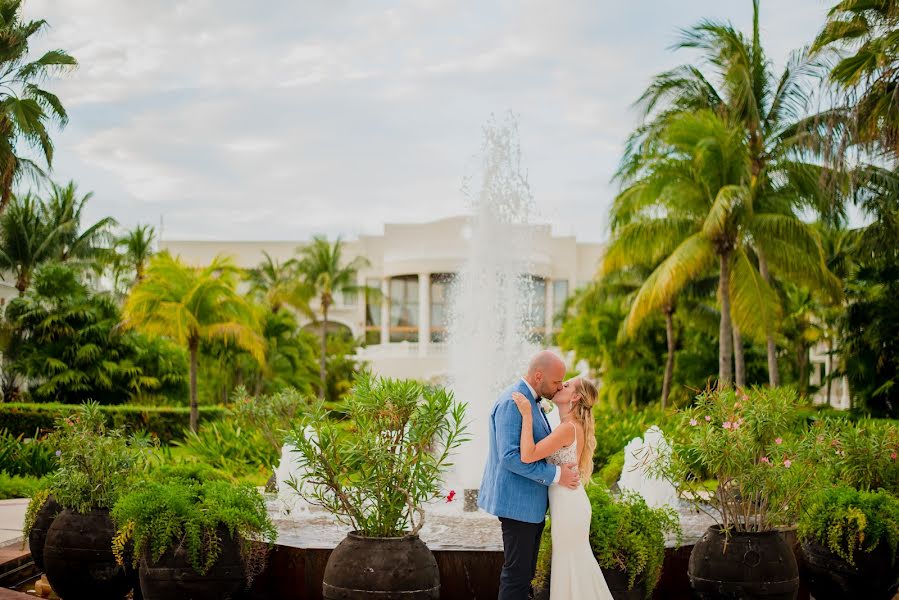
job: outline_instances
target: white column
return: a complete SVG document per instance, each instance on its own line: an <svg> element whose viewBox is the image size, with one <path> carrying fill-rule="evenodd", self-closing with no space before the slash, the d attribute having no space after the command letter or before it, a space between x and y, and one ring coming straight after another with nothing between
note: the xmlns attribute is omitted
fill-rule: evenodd
<svg viewBox="0 0 899 600"><path fill-rule="evenodd" d="M390 340L389 333L389 278L383 278L381 282L381 337L381 344L388 344Z"/></svg>
<svg viewBox="0 0 899 600"><path fill-rule="evenodd" d="M550 345L553 327L554 303L554 297L551 278L547 277L545 280L545 345Z"/></svg>
<svg viewBox="0 0 899 600"><path fill-rule="evenodd" d="M419 317L418 321L419 331L418 340L419 356L427 356L430 343L430 273L420 273L418 276L418 285Z"/></svg>

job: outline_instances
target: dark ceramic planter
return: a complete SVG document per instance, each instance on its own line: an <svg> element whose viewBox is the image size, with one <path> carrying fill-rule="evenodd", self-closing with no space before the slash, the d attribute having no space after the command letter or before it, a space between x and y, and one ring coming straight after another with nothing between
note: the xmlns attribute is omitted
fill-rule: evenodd
<svg viewBox="0 0 899 600"><path fill-rule="evenodd" d="M29 533L28 539L29 547L33 560L38 569L45 570L44 559L44 549L48 532L53 521L62 509L51 494L47 499L36 514L35 521L33 526Z"/></svg>
<svg viewBox="0 0 899 600"><path fill-rule="evenodd" d="M628 588L629 577L626 571L615 569L608 569L602 568L602 572L614 600L644 600L650 596L646 590L646 582L645 577L641 575L636 578L632 588Z"/></svg>
<svg viewBox="0 0 899 600"><path fill-rule="evenodd" d="M438 600L440 596L440 578L437 563L432 553L416 534L397 538L368 538L352 532L332 552L325 567L322 589L323 597L328 600L370 600L396 597L406 600Z"/></svg>
<svg viewBox="0 0 899 600"><path fill-rule="evenodd" d="M203 575L196 572L190 563L186 549L182 546L166 551L155 564L146 555L141 559L139 573L141 590L145 600L230 600L237 597L245 585L245 571L240 554L238 541L226 531L218 531L221 541L222 552L214 565Z"/></svg>
<svg viewBox="0 0 899 600"><path fill-rule="evenodd" d="M855 551L853 559L857 566L853 566L827 548L807 539L801 546L801 568L803 579L816 600L841 600L847 598L864 598L868 600L891 600L899 589L899 564L893 562L888 546L882 542L871 553Z"/></svg>
<svg viewBox="0 0 899 600"><path fill-rule="evenodd" d="M799 584L798 566L794 554L780 532L774 531L754 533L732 533L727 538L718 526L711 526L695 546L690 556L688 572L694 597L700 600L793 600L798 596Z"/></svg>
<svg viewBox="0 0 899 600"><path fill-rule="evenodd" d="M54 591L64 600L121 600L132 589L134 582L124 567L117 564L112 552L112 541L115 531L108 510L93 510L85 514L66 509L59 513L49 528L43 553L47 578Z"/></svg>

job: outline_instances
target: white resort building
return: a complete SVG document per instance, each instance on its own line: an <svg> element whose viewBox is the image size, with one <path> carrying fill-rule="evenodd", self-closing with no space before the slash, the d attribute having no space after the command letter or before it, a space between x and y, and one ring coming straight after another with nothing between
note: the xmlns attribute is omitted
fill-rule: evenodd
<svg viewBox="0 0 899 600"><path fill-rule="evenodd" d="M344 256L349 260L356 256L365 257L371 264L359 272L358 286L381 290L377 300L367 302L365 294L338 297L328 316L336 328L345 328L355 337L365 337L366 343L359 357L368 362L375 373L393 377L412 377L425 380L439 379L446 373L448 360L445 344L448 302L447 287L466 259L470 217L453 217L432 222L415 224L385 224L383 235L365 235L346 241ZM530 265L534 296L534 322L543 324L534 332L538 337L553 332L559 325L558 312L571 292L594 277L602 252L602 244L578 242L574 237L553 235L549 225L534 225L530 255L522 258ZM190 264L207 264L218 254L231 255L242 268L256 267L263 261L263 251L280 262L293 258L304 241L277 241L267 242L162 240L160 246Z"/></svg>

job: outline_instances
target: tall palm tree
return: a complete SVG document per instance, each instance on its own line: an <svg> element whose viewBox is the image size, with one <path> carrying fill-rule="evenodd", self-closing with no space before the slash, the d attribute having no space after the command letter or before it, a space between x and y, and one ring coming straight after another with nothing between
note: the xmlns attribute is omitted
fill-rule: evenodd
<svg viewBox="0 0 899 600"><path fill-rule="evenodd" d="M899 37L896 33L899 28L899 0L841 0L830 10L827 22L812 46L813 52L820 54L829 50L835 53L837 61L828 78L846 95L853 112L855 141L870 147L878 144L895 158L899 156Z"/></svg>
<svg viewBox="0 0 899 600"><path fill-rule="evenodd" d="M44 202L44 212L48 221L59 228L62 234L58 240L57 259L61 262L73 263L78 266L98 267L103 265L111 255L114 241L112 229L118 223L111 217L105 217L86 227L82 227L83 211L93 195L92 191L80 197L75 183L71 181L63 186L52 183L48 199Z"/></svg>
<svg viewBox="0 0 899 600"><path fill-rule="evenodd" d="M683 32L677 49L699 49L703 54L703 69L688 63L657 75L639 100L648 119L629 141L626 161L647 151L672 115L709 109L743 128L749 170L744 181L754 208L775 215L756 226L769 228L768 234L776 234L778 228L793 228L792 209L805 206L824 211L830 209L831 199L827 184L837 176L813 160L823 152L822 115L806 115L808 98L804 82L810 73L809 59L802 53L795 53L780 76L775 77L761 43L759 24L759 0L753 0L753 23L751 36L747 38L729 23L705 21ZM783 251L777 235L766 235L759 239L750 236L745 239L755 256L762 278L768 286L772 283L769 255ZM765 322L770 385L779 385L775 339L776 322ZM778 271L774 275L792 279L798 273Z"/></svg>
<svg viewBox="0 0 899 600"><path fill-rule="evenodd" d="M709 108L692 112L677 112L666 115L664 124L657 126L647 153L630 156L620 175L626 187L615 200L612 222L616 238L605 261L605 269L613 269L636 257L658 264L634 298L625 326L632 333L644 318L666 308L687 284L704 276L717 265L719 281L718 295L721 306L719 329L719 386L733 383L734 320L743 334L762 338L780 311L775 293L759 272L756 248L763 244L776 250L769 259L779 270L839 287L823 264L820 242L813 230L789 210L760 212L753 203L750 182L749 144L744 128Z"/></svg>
<svg viewBox="0 0 899 600"><path fill-rule="evenodd" d="M69 227L66 223L59 224L48 219L41 200L30 194L14 196L7 210L0 215L0 272L11 272L15 277L15 286L21 297L30 285L33 272L39 264L58 259L58 251L63 239L67 234Z"/></svg>
<svg viewBox="0 0 899 600"><path fill-rule="evenodd" d="M248 351L262 365L265 360L265 344L258 331L259 325L251 306L235 290L240 271L229 258L217 257L207 267L195 268L186 265L165 251L153 257L148 266L145 279L134 287L126 301L123 312L123 326L167 337L188 349L190 364L190 429L197 432L198 418L197 381L198 353L201 340L224 340Z"/></svg>
<svg viewBox="0 0 899 600"><path fill-rule="evenodd" d="M300 256L298 265L304 281L318 301L321 318L321 351L320 362L321 396L324 397L327 384L326 360L327 354L328 312L334 301L334 293L354 293L360 289L357 283L357 272L369 264L368 260L363 257L356 257L345 263L343 258L344 242L339 238L332 244L324 237L316 236L308 246L302 247L299 251Z"/></svg>
<svg viewBox="0 0 899 600"><path fill-rule="evenodd" d="M247 276L252 292L261 298L273 313L278 313L285 305L307 315L311 315L309 303L313 290L301 277L296 259L291 259L283 263L271 257L267 252L263 251L264 259L257 267L248 271Z"/></svg>
<svg viewBox="0 0 899 600"><path fill-rule="evenodd" d="M50 50L35 60L29 60L29 40L49 27L45 20L21 21L21 0L0 0L0 212L4 211L11 200L13 184L25 174L42 175L42 170L36 163L17 154L19 148L25 146L38 150L49 168L53 159L53 144L48 129L49 124L65 126L68 116L59 98L38 85L50 76L76 67L76 60L62 50Z"/></svg>
<svg viewBox="0 0 899 600"><path fill-rule="evenodd" d="M136 283L143 281L146 264L154 253L155 229L148 225L138 225L133 229L127 232L115 242L115 246L122 251L122 261L125 267L133 271Z"/></svg>

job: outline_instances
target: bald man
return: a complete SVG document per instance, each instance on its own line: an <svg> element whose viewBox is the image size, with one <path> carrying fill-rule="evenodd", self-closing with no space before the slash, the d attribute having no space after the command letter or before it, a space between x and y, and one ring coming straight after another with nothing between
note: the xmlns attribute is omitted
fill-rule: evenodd
<svg viewBox="0 0 899 600"><path fill-rule="evenodd" d="M561 390L566 370L562 359L550 351L542 351L532 358L525 376L502 392L492 408L489 424L489 452L478 497L478 506L499 518L502 528L504 551L504 562L500 582L499 600L527 600L532 594L530 584L535 572L538 552L548 504L548 487L554 483L574 489L580 483L576 465L553 466L542 460L528 464L521 462L520 443L522 416L511 397L516 390L531 400L532 406L534 439L536 443L551 434L551 428L538 404L540 397L550 399Z"/></svg>

